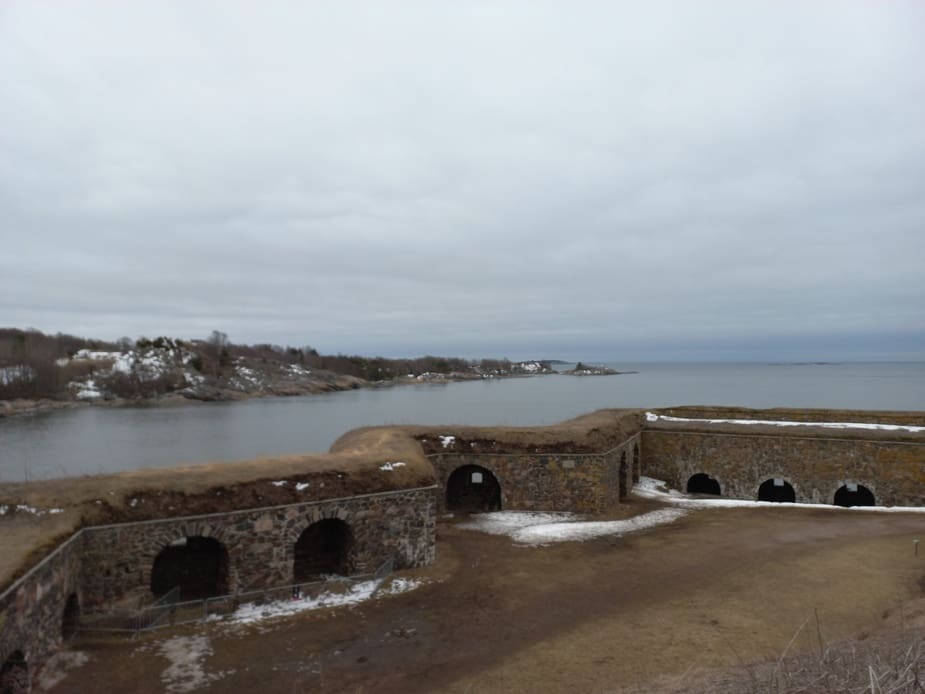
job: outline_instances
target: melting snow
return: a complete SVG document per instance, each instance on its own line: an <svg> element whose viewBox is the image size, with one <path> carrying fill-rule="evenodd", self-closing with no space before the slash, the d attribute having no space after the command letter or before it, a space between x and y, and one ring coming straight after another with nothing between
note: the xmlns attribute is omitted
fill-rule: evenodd
<svg viewBox="0 0 925 694"><path fill-rule="evenodd" d="M35 375L35 371L30 367L23 365L12 366L0 368L0 385L9 385L18 381L30 381L34 379Z"/></svg>
<svg viewBox="0 0 925 694"><path fill-rule="evenodd" d="M687 514L685 509L661 509L628 519L608 521L582 521L580 516L570 513L500 512L475 515L470 521L459 524L461 528L497 534L508 534L516 543L533 546L566 541L581 541L609 535L620 535L670 523Z"/></svg>
<svg viewBox="0 0 925 694"><path fill-rule="evenodd" d="M704 419L675 417L647 412L646 417L647 421L652 422L661 421L682 423L687 422L696 423L750 425L767 425L785 427L808 426L841 429L858 429L898 431L921 432L925 431L925 426L915 426L888 424L841 422L806 422L779 420L722 419Z"/></svg>
<svg viewBox="0 0 925 694"><path fill-rule="evenodd" d="M60 508L41 509L24 504L19 504L14 506L10 505L0 505L0 515L4 515L12 509L15 512L23 512L32 514L38 516L42 516L46 514L54 515L65 512Z"/></svg>
<svg viewBox="0 0 925 694"><path fill-rule="evenodd" d="M382 582L374 579L354 584L345 592L323 592L319 596L276 601L259 605L252 603L243 604L225 620L234 624L249 624L265 619L289 616L306 611L332 607L351 606L370 599L376 594L392 595L407 592L415 589L425 582L419 579L394 578L377 591Z"/></svg>
<svg viewBox="0 0 925 694"><path fill-rule="evenodd" d="M288 480L281 480L277 481L272 481L271 483L273 486L280 487L284 486L288 484Z"/></svg>
<svg viewBox="0 0 925 694"><path fill-rule="evenodd" d="M74 384L79 388L76 393L76 397L79 399L97 399L103 397L94 380L91 379L82 384Z"/></svg>
<svg viewBox="0 0 925 694"><path fill-rule="evenodd" d="M446 448L450 446L455 442L456 438L455 436L439 436L441 443L443 448Z"/></svg>
<svg viewBox="0 0 925 694"><path fill-rule="evenodd" d="M642 476L633 489L634 494L641 497L655 500L677 506L696 509L760 507L765 508L802 508L823 509L837 511L896 512L904 512L925 513L925 507L885 506L859 506L847 508L830 504L757 501L717 497L713 498L694 497L676 490L668 488L666 482Z"/></svg>
<svg viewBox="0 0 925 694"><path fill-rule="evenodd" d="M203 661L214 652L207 636L177 636L166 641L160 645L159 653L171 663L161 674L161 680L164 684L167 692L174 693L190 692L204 687L230 673L228 672L206 673L203 666Z"/></svg>
<svg viewBox="0 0 925 694"><path fill-rule="evenodd" d="M387 462L379 467L380 470L387 471L391 471L396 468L401 467L407 464L404 462Z"/></svg>
<svg viewBox="0 0 925 694"><path fill-rule="evenodd" d="M301 482L296 484L296 490L298 491L302 491L310 486L311 485L307 482L301 483Z"/></svg>

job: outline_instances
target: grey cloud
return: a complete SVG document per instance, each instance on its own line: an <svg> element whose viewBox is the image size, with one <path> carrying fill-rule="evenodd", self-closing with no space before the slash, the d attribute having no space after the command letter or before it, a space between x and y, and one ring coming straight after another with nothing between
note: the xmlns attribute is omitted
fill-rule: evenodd
<svg viewBox="0 0 925 694"><path fill-rule="evenodd" d="M924 272L925 100L925 9L915 2L825 4L760 2L696 4L677 1L632 8L594 3L336 4L199 2L55 5L10 1L0 11L0 216L1 323L106 337L163 333L194 337L222 328L235 340L317 345L326 350L399 354L454 352L465 356L650 355L673 359L727 351L731 359L819 349L818 358L925 358Z"/></svg>

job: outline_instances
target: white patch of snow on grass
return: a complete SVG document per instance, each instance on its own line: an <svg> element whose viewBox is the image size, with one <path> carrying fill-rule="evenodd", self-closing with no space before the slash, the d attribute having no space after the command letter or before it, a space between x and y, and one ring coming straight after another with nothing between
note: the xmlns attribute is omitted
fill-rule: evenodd
<svg viewBox="0 0 925 694"><path fill-rule="evenodd" d="M406 465L406 463L401 461L397 462L387 462L379 467L380 470L387 471L391 471L396 468L401 467Z"/></svg>
<svg viewBox="0 0 925 694"><path fill-rule="evenodd" d="M840 429L858 429L896 431L921 432L925 431L925 426L847 422L809 422L778 420L722 419L704 419L675 417L647 412L646 419L650 422L663 421L668 422L749 425L766 425L784 427L816 427Z"/></svg>
<svg viewBox="0 0 925 694"><path fill-rule="evenodd" d="M69 670L79 668L90 660L87 654L80 651L60 650L50 657L42 667L38 676L38 686L43 691L48 691L60 683L67 675Z"/></svg>
<svg viewBox="0 0 925 694"><path fill-rule="evenodd" d="M543 524L522 528L511 535L514 541L522 544L539 545L555 542L586 540L609 535L621 535L671 523L689 512L683 509L661 509L627 519L607 521L586 521Z"/></svg>
<svg viewBox="0 0 925 694"><path fill-rule="evenodd" d="M71 385L77 388L76 397L82 400L90 400L102 398L102 394L99 389L94 380L90 379L84 383L74 382Z"/></svg>
<svg viewBox="0 0 925 694"><path fill-rule="evenodd" d="M209 638L205 636L178 636L161 643L159 653L171 663L161 674L161 680L164 684L167 692L173 694L193 691L204 687L224 677L229 672L205 673L203 660L214 653Z"/></svg>
<svg viewBox="0 0 925 694"><path fill-rule="evenodd" d="M441 442L443 448L446 448L450 446L455 442L456 438L455 436L444 436L440 435L439 438Z"/></svg>
<svg viewBox="0 0 925 694"><path fill-rule="evenodd" d="M413 590L424 583L418 579L394 578L381 581L374 579L357 583L344 592L324 592L316 596L276 601L259 605L252 603L243 604L233 613L223 621L230 624L251 624L266 619L289 616L312 610L356 605L370 599L376 594L395 595Z"/></svg>
<svg viewBox="0 0 925 694"><path fill-rule="evenodd" d="M582 521L580 516L570 513L503 512L478 514L469 521L459 524L461 528L481 531L493 534L508 534L516 543L535 546L567 541L581 541L609 535L620 535L670 523L685 515L688 511L681 509L661 509L628 519L607 521Z"/></svg>
<svg viewBox="0 0 925 694"><path fill-rule="evenodd" d="M279 487L285 486L289 483L288 482L287 480L280 480L276 481L273 481L270 483L274 486Z"/></svg>
<svg viewBox="0 0 925 694"><path fill-rule="evenodd" d="M554 512L500 511L496 512L478 514L470 516L470 520L461 523L456 527L493 534L505 534L509 535L528 526L557 523L581 519L578 514L567 512Z"/></svg>
<svg viewBox="0 0 925 694"><path fill-rule="evenodd" d="M30 381L34 379L35 375L35 371L30 367L23 365L18 365L0 368L0 385L9 385L19 381Z"/></svg>
<svg viewBox="0 0 925 694"><path fill-rule="evenodd" d="M686 508L699 509L724 508L801 508L822 509L836 511L897 512L925 513L925 507L885 506L858 506L848 508L830 504L758 501L717 497L713 498L694 497L673 489L669 489L664 481L642 476L633 489L634 495Z"/></svg>
<svg viewBox="0 0 925 694"><path fill-rule="evenodd" d="M65 511L60 508L41 509L25 504L19 504L14 506L6 505L0 505L0 515L4 515L11 509L16 512L23 512L32 514L36 516L42 516L46 514L56 515Z"/></svg>
<svg viewBox="0 0 925 694"><path fill-rule="evenodd" d="M310 483L306 482L302 483L302 482L296 484L296 490L298 491L302 491L310 486Z"/></svg>

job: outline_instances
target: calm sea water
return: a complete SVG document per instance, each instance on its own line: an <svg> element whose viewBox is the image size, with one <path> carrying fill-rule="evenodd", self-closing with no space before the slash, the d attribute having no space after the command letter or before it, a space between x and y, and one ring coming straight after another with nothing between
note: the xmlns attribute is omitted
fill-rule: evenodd
<svg viewBox="0 0 925 694"><path fill-rule="evenodd" d="M925 410L925 362L811 365L724 364L610 364L620 370L639 370L639 374L580 378L557 375L505 380L410 386L287 398L260 399L234 403L194 404L162 408L83 408L26 417L0 419L0 481L70 476L207 461L245 459L260 455L326 451L338 436L358 426L384 424L487 424L532 425L552 423L605 407L657 407L690 404L772 407L777 406Z"/></svg>

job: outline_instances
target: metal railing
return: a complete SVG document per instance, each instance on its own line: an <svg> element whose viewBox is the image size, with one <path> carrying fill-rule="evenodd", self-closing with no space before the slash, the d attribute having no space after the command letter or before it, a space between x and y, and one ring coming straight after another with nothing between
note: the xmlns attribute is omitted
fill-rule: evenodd
<svg viewBox="0 0 925 694"><path fill-rule="evenodd" d="M249 604L257 606L290 600L302 600L318 598L323 593L349 592L353 586L370 581L375 583L370 597L375 595L382 583L394 570L394 558L389 558L373 572L346 577L332 576L322 580L292 584L187 601L180 601L180 588L176 587L153 603L136 610L116 610L100 613L87 613L78 618L76 628L77 632L102 632L135 634L162 628L198 623L210 618L231 615L242 605Z"/></svg>

